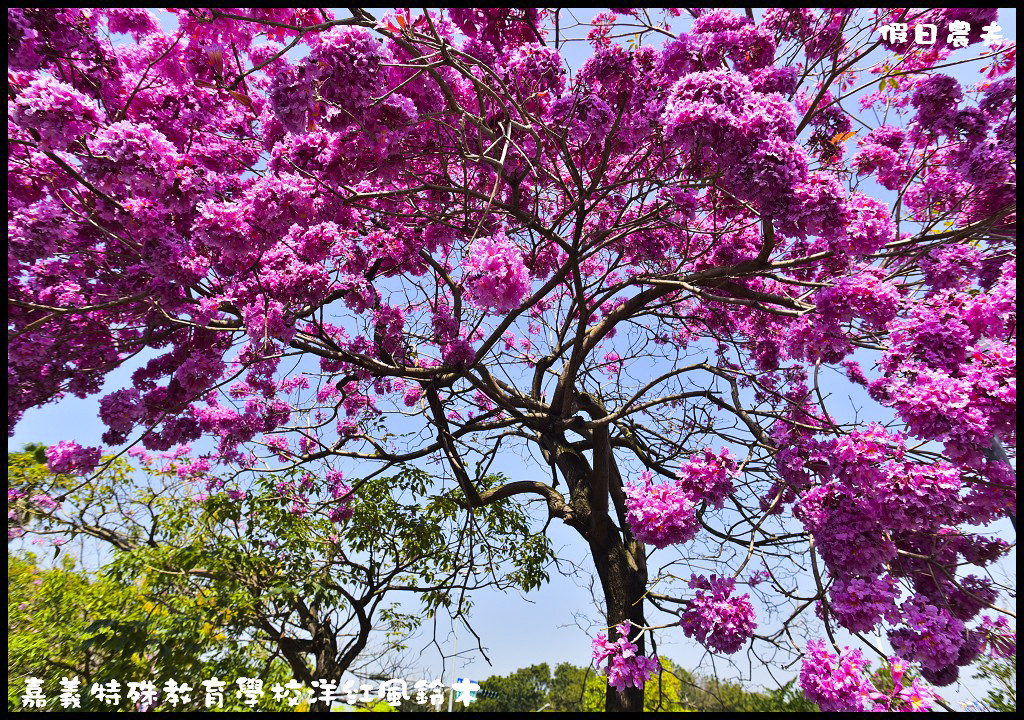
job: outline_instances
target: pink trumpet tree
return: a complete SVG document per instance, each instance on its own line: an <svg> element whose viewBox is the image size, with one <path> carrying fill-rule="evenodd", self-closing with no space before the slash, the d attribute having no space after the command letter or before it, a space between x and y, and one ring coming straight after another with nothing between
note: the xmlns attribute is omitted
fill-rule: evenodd
<svg viewBox="0 0 1024 720"><path fill-rule="evenodd" d="M785 625L760 618L733 586L752 557L764 561L762 597L818 610L826 632L886 630L895 653L941 686L980 652L982 611L997 611L998 588L969 569L993 563L1009 546L981 529L1015 509L1015 89L1012 44L998 42L995 9L693 11L692 23L626 8L600 14L588 28L592 52L571 68L568 12L525 8L455 9L374 17L362 9L177 9L174 31L142 9L10 8L9 22L9 429L30 407L97 394L110 372L144 354L129 383L99 399L105 444L117 448L138 440L153 451L212 437L206 463L248 467L265 456L325 477L343 463L348 477L419 462L459 489L465 510L538 498L548 517L575 530L590 551L606 604L600 659L632 669L608 688L608 710L641 709L651 611L670 614L665 631L693 635L715 653L791 642ZM718 566L675 594L647 565L668 545L689 565ZM53 470L89 474L99 451L63 445L53 450ZM987 76L968 86L947 73L953 52L979 57ZM820 666L804 684L820 702L843 681ZM813 568L813 587L792 589L784 564ZM865 413L851 417L836 398L859 384ZM852 681L837 705L863 707L871 693ZM480 481L493 463L516 477L484 490ZM914 25L938 27L936 43L914 45Z"/></svg>

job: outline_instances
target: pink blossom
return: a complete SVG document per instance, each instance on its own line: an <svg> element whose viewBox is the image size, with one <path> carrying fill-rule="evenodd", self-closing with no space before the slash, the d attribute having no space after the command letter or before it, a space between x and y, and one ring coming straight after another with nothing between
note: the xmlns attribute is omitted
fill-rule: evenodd
<svg viewBox="0 0 1024 720"><path fill-rule="evenodd" d="M71 473L80 474L87 474L92 472L99 463L101 452L100 448L90 447L83 447L73 441L61 441L55 445L48 447L46 453L49 468L51 472L61 474Z"/></svg>
<svg viewBox="0 0 1024 720"><path fill-rule="evenodd" d="M469 254L464 264L467 275L467 283L473 300L480 308L508 312L518 307L530 290L529 275L519 250L502 231L493 237L477 239L469 248Z"/></svg>
<svg viewBox="0 0 1024 720"><path fill-rule="evenodd" d="M643 688L646 682L656 671L660 670L660 662L656 656L649 657L637 654L638 646L629 640L630 621L626 621L616 627L619 639L613 643L609 642L605 633L599 633L596 639L592 641L594 662L603 673L607 675L609 684L621 693L626 687ZM601 667L606 660L610 661L606 667Z"/></svg>
<svg viewBox="0 0 1024 720"><path fill-rule="evenodd" d="M699 528L696 518L696 504L692 494L677 484L652 484L649 479L645 484L625 487L627 518L634 536L642 542L661 548L671 544L687 542L695 536Z"/></svg>
<svg viewBox="0 0 1024 720"><path fill-rule="evenodd" d="M100 110L95 100L83 94L70 85L48 76L35 80L20 93L13 107L13 117L22 127L31 128L39 133L41 146L47 150L61 150L96 128L100 119Z"/></svg>
<svg viewBox="0 0 1024 720"><path fill-rule="evenodd" d="M818 704L824 712L858 712L873 709L871 696L876 692L864 674L867 664L859 650L844 648L839 656L828 653L822 640L809 642L800 673L800 684L807 698Z"/></svg>
<svg viewBox="0 0 1024 720"><path fill-rule="evenodd" d="M705 448L702 453L693 455L689 461L681 465L678 474L680 487L695 498L706 501L718 508L723 507L725 499L733 490L732 482L737 472L737 464L734 457L728 449L722 448L717 455L710 448Z"/></svg>
<svg viewBox="0 0 1024 720"><path fill-rule="evenodd" d="M693 575L689 587L698 589L695 598L690 601L680 621L687 637L695 637L703 644L719 652L731 654L739 650L751 638L756 627L754 611L747 594L732 598L735 582L732 578L718 578L713 574L710 579Z"/></svg>

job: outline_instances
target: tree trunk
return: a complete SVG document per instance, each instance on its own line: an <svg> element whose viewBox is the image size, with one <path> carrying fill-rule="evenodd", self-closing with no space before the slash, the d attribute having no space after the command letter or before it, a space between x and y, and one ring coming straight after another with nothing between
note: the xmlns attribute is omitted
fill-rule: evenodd
<svg viewBox="0 0 1024 720"><path fill-rule="evenodd" d="M592 536L589 540L592 554L605 597L606 615L610 642L618 639L617 625L627 620L631 622L633 628L644 626L643 601L647 583L646 563L642 550L634 541L628 548L606 514L598 519ZM606 712L643 712L644 689L628 687L621 693L609 686L606 693ZM645 638L634 641L637 646L637 654L645 654Z"/></svg>
<svg viewBox="0 0 1024 720"><path fill-rule="evenodd" d="M588 541L605 598L606 616L610 642L618 639L617 625L629 619L635 628L645 626L642 603L648 581L644 546L633 539L627 527L617 528L610 517L609 494L612 484L621 483L610 445L607 426L593 429L594 447L593 465L589 464L581 452L569 445L561 433L549 433L541 435L541 446L547 460L559 468L570 489L572 516L567 522ZM606 695L606 711L639 712L643 710L643 689L630 687L620 693L609 685ZM645 654L645 641L641 639L636 642L638 654ZM623 507L616 510L621 523L625 523ZM602 417L607 413L599 407L592 415Z"/></svg>

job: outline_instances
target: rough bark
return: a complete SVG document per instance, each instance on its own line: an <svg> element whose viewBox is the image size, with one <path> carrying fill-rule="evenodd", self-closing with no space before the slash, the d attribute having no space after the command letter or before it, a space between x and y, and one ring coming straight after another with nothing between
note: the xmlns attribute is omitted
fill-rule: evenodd
<svg viewBox="0 0 1024 720"><path fill-rule="evenodd" d="M628 620L636 627L644 627L643 600L648 580L644 547L633 539L627 528L617 528L610 515L609 494L612 485L621 482L610 445L607 425L593 430L593 462L589 463L581 450L567 442L562 433L545 433L541 439L541 445L548 460L559 469L569 486L572 517L566 522L576 529L588 542L604 595L606 621L611 642L617 639L616 625ZM643 688L628 688L621 693L609 686L606 695L606 712L638 712L643 710ZM646 654L643 638L635 641L640 654ZM604 410L595 406L593 415L604 416Z"/></svg>
<svg viewBox="0 0 1024 720"><path fill-rule="evenodd" d="M627 547L609 517L605 514L598 522L604 529L596 528L588 539L605 598L606 618L609 629L609 640L617 639L616 625L628 620L636 627L645 625L643 610L643 597L646 590L647 578L645 559L641 548L633 540ZM643 688L629 688L620 693L609 686L606 696L606 711L638 712L643 710ZM644 638L635 641L638 654L646 654Z"/></svg>

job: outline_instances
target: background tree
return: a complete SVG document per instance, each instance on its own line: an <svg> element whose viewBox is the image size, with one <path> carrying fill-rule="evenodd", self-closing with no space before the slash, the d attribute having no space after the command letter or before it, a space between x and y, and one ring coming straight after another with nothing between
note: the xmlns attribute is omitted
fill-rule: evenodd
<svg viewBox="0 0 1024 720"><path fill-rule="evenodd" d="M41 567L34 556L25 552L8 558L8 711L21 711L26 677L42 679L42 694L49 698L48 709L60 708L61 678L77 679L81 711L109 711L111 706L90 692L93 685L117 681L121 706L144 708L150 704L130 700L128 682L150 681L159 689L170 679L195 687L194 697L203 693L196 679L262 677L268 686L275 682L287 682L287 666L267 653L263 645L228 636L205 618L201 598L180 594L170 604L173 610L152 601L146 588L107 577L89 577L65 554L59 567ZM225 710L249 710L231 691L225 693ZM288 706L267 699L265 708L283 710Z"/></svg>
<svg viewBox="0 0 1024 720"><path fill-rule="evenodd" d="M268 659L260 668L229 677L260 677L268 689L284 663L298 682L338 681L347 670L361 677L383 673L402 674L382 663L398 661L411 632L437 611L468 612L472 604L467 592L483 587L530 589L545 579L550 550L543 536L531 535L519 508L511 506L474 514L485 538L470 553L460 538L458 505L442 495L426 506L395 500L401 490L422 497L430 481L426 474L413 468L400 475L361 482L359 507L348 506L349 487L337 485L319 501L310 480L299 473L263 478L244 492L207 474L205 492L192 495L191 484L182 480L196 468L176 457L153 458L135 453L147 473L134 473L124 460L112 461L96 483L76 483L72 476L51 473L39 460L43 447L33 446L8 458L13 531L58 539L61 544L84 537L107 544L104 587L119 587L166 618L160 632L124 613L112 612L97 620L111 637L139 652L153 644L160 649L152 663L163 668L196 670L170 653L195 645L190 634L201 630L238 646L249 644ZM474 554L488 557L487 574L467 573L466 563ZM402 608L397 598L414 592L424 608L421 615ZM32 641L47 647L45 636Z"/></svg>
<svg viewBox="0 0 1024 720"><path fill-rule="evenodd" d="M695 676L670 660L661 657L661 672L654 675L644 688L644 710L648 712L723 712L758 712L817 711L817 706L807 700L795 686L795 679L773 691L754 691L734 682L728 682L705 676ZM462 711L469 712L510 711L516 708L539 708L545 706L552 712L603 712L607 680L596 673L593 668L576 666L569 663L559 663L553 673L544 664L521 669L506 676L491 677L480 682L481 688L494 693L498 697L483 697Z"/></svg>
<svg viewBox="0 0 1024 720"><path fill-rule="evenodd" d="M548 703L548 699L551 689L551 672L546 663L519 669L506 676L493 676L480 682L480 691L475 702L461 710L476 712L536 712Z"/></svg>
<svg viewBox="0 0 1024 720"><path fill-rule="evenodd" d="M771 690L754 693L750 702L750 712L815 712L819 710L818 706L807 699L796 685L796 680L794 679L779 687Z"/></svg>
<svg viewBox="0 0 1024 720"><path fill-rule="evenodd" d="M579 667L563 661L557 665L553 671L549 697L553 712L596 712L602 710L607 683L590 667Z"/></svg>
<svg viewBox="0 0 1024 720"><path fill-rule="evenodd" d="M1015 654L1004 658L988 657L981 659L979 671L976 677L995 680L997 684L995 688L987 691L984 703L988 709L996 711L1014 712L1016 708L1016 663Z"/></svg>
<svg viewBox="0 0 1024 720"><path fill-rule="evenodd" d="M835 625L860 634L882 626L895 650L935 685L949 685L983 642L978 613L998 610L999 586L973 572L1002 556L1009 544L975 530L1015 511L1015 81L1009 77L1016 47L995 44L995 9L769 10L761 14L696 10L685 34L638 8L603 13L585 28L594 53L571 75L562 54L579 29L555 9L453 9L441 14L395 12L379 21L364 10L179 9L177 30L163 31L145 10L9 9L9 422L65 393L96 394L110 371L144 352L160 352L100 402L105 444L163 450L207 436L217 445L202 462L309 474L321 488L343 464L361 477L400 478L410 465L431 466L437 491L474 517L485 508L531 503L574 530L589 552L603 593L605 630L595 642L611 710L641 710L645 683L660 664L646 650L658 616L717 653L806 653L802 684L810 699L854 711L875 705L867 679L834 698L835 668L865 665L835 641ZM967 88L940 71L956 48L982 42L989 81ZM47 456L54 471L92 472L102 452L61 443ZM759 628L743 574L755 557L756 592L793 610ZM802 610L819 606L831 650L789 633ZM844 412L833 384L867 387L866 414ZM933 25L946 42L916 45L892 25ZM855 123L862 132L853 158L844 157ZM516 475L494 485L492 467Z"/></svg>

